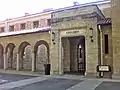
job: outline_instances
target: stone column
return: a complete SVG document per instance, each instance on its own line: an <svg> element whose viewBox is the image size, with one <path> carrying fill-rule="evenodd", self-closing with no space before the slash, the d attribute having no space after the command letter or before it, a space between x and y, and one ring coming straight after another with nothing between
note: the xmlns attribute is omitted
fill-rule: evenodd
<svg viewBox="0 0 120 90"><path fill-rule="evenodd" d="M93 30L93 40L95 41L91 42L91 40L89 36L90 32L89 28L87 28L87 32L88 30L86 37L85 36L85 41L86 55L86 71L85 75L88 76L96 76L97 74L96 67L98 64L98 57L99 59L98 50L98 31L96 23L96 18L93 20L89 19L88 23L90 24L87 26L90 27L92 26Z"/></svg>
<svg viewBox="0 0 120 90"><path fill-rule="evenodd" d="M62 64L61 59L61 54L62 56L61 51L62 51L61 48L62 50L61 45L61 37L59 37L59 32L57 30L53 32L55 32L55 39L53 43L51 39L50 53L50 57L51 61L50 59L51 68L51 72L49 73L54 74L62 74L63 72L62 68L64 68L60 65Z"/></svg>
<svg viewBox="0 0 120 90"><path fill-rule="evenodd" d="M59 50L59 56L58 61L59 59L58 63L59 61L59 66L58 64L59 68L59 73L60 75L63 74L63 65L62 52L62 48L61 37L59 37L59 48L58 46Z"/></svg>
<svg viewBox="0 0 120 90"><path fill-rule="evenodd" d="M20 69L20 64L19 53L17 53L17 65L16 70L19 71Z"/></svg>
<svg viewBox="0 0 120 90"><path fill-rule="evenodd" d="M77 38L70 38L70 67L71 71L77 71Z"/></svg>
<svg viewBox="0 0 120 90"><path fill-rule="evenodd" d="M32 56L32 72L36 71L35 70L35 57L34 59L35 56L33 51Z"/></svg>
<svg viewBox="0 0 120 90"><path fill-rule="evenodd" d="M7 55L5 51L4 56L4 69L7 69Z"/></svg>

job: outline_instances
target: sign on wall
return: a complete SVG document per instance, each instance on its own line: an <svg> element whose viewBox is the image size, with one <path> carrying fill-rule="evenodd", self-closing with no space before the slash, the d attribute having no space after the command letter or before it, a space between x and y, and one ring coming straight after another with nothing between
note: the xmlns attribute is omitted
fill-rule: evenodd
<svg viewBox="0 0 120 90"><path fill-rule="evenodd" d="M61 31L60 34L62 36L74 36L85 35L86 30L85 29L81 29L79 30L71 30Z"/></svg>
<svg viewBox="0 0 120 90"><path fill-rule="evenodd" d="M111 70L109 65L98 65L97 67L97 71L100 72L110 72Z"/></svg>

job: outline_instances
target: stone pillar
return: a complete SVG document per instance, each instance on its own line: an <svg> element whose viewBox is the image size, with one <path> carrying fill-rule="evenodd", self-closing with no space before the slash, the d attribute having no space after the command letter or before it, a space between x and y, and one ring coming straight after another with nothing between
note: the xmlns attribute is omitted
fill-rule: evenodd
<svg viewBox="0 0 120 90"><path fill-rule="evenodd" d="M4 56L4 69L7 69L7 55L5 51Z"/></svg>
<svg viewBox="0 0 120 90"><path fill-rule="evenodd" d="M61 47L61 37L59 36L59 31L56 30L56 31L53 32L55 33L55 39L54 42L51 39L50 58L51 60L50 60L50 64L51 64L51 74L62 74L63 73L63 70L62 70L63 68L61 64L62 64L62 61L61 61L61 55L63 55L61 53L62 52L62 47ZM54 43L55 42L55 43Z"/></svg>
<svg viewBox="0 0 120 90"><path fill-rule="evenodd" d="M76 54L75 50L76 52L75 48L76 49L75 45L72 43L70 45L70 71L76 71L76 67L75 69L76 64L75 66L76 61L75 54Z"/></svg>
<svg viewBox="0 0 120 90"><path fill-rule="evenodd" d="M16 70L19 71L20 69L20 64L19 53L17 53L17 65Z"/></svg>
<svg viewBox="0 0 120 90"><path fill-rule="evenodd" d="M77 71L77 47L78 41L77 43L77 38L73 37L75 38L68 39L70 40L70 67L71 71Z"/></svg>
<svg viewBox="0 0 120 90"><path fill-rule="evenodd" d="M32 72L36 71L35 70L35 57L34 59L35 56L33 52L32 54Z"/></svg>
<svg viewBox="0 0 120 90"><path fill-rule="evenodd" d="M89 38L90 30L89 29L91 28L87 28L87 32L88 31L86 36L85 39L86 54L86 70L85 75L90 76L96 76L97 74L96 68L98 64L98 57L99 59L98 52L98 31L96 23L97 22L96 19L91 20L93 19L89 19L88 22L89 23L88 27L91 27L92 25L93 31L93 40L95 41L91 42L90 36Z"/></svg>
<svg viewBox="0 0 120 90"><path fill-rule="evenodd" d="M63 71L66 72L70 71L70 44L68 38L63 38L62 40L62 44L63 48L62 53L63 67Z"/></svg>
<svg viewBox="0 0 120 90"><path fill-rule="evenodd" d="M59 50L59 59L58 57L59 61L59 73L60 75L63 74L63 65L62 52L62 48L61 37L59 37L59 48L58 46Z"/></svg>

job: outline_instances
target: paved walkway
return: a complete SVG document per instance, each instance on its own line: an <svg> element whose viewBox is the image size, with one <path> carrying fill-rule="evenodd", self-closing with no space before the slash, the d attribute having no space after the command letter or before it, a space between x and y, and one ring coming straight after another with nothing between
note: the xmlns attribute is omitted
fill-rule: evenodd
<svg viewBox="0 0 120 90"><path fill-rule="evenodd" d="M66 90L93 90L102 83L102 81L94 80L86 80L82 82Z"/></svg>
<svg viewBox="0 0 120 90"><path fill-rule="evenodd" d="M120 80L110 79L98 79L94 78L90 79L78 76L70 75L65 75L63 76L45 76L35 77L27 79L16 81L11 82L3 84L0 85L0 90L10 90L8 89L13 90L33 90L33 89L37 90L41 89L39 90L57 90L55 89L60 90L103 90L105 89L101 89L101 85L103 87L107 87L109 85L114 85L110 87L114 87L116 84L117 89L114 90L120 90ZM19 88L23 87L22 88L22 89ZM36 89L34 88L37 87ZM95 88L98 87L97 89Z"/></svg>
<svg viewBox="0 0 120 90"><path fill-rule="evenodd" d="M5 90L14 88L26 85L38 82L45 80L47 79L42 77L37 77L35 78L27 79L13 82L0 85L0 90Z"/></svg>

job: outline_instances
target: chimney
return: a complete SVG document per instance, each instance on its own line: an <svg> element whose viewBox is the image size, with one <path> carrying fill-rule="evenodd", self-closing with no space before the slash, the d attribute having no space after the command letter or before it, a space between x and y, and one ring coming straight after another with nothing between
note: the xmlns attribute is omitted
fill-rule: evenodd
<svg viewBox="0 0 120 90"><path fill-rule="evenodd" d="M28 16L29 14L30 13L25 13L25 16Z"/></svg>
<svg viewBox="0 0 120 90"><path fill-rule="evenodd" d="M75 6L79 5L79 3L77 2L73 2L74 7Z"/></svg>

